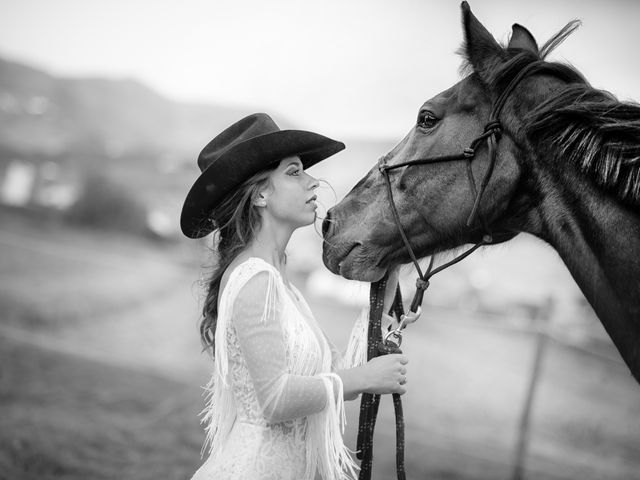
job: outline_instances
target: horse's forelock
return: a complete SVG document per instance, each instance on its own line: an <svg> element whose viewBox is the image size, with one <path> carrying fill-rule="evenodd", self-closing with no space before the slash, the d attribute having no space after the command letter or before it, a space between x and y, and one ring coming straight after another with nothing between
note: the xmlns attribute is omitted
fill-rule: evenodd
<svg viewBox="0 0 640 480"><path fill-rule="evenodd" d="M563 42L569 36L581 26L581 21L576 19L569 22L569 23L553 36L540 48L539 53L540 58L544 59Z"/></svg>

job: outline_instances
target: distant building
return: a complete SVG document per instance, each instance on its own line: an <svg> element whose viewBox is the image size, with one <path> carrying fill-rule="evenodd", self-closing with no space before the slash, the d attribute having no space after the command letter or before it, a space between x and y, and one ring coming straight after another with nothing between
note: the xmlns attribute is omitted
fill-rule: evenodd
<svg viewBox="0 0 640 480"><path fill-rule="evenodd" d="M6 167L0 178L0 201L4 204L14 206L25 206L30 204L36 178L37 170L34 164L17 160L12 160Z"/></svg>
<svg viewBox="0 0 640 480"><path fill-rule="evenodd" d="M35 206L59 210L65 210L72 205L79 195L79 180L76 175L64 172L58 163L52 161L38 162L20 159L13 159L4 165L4 167L0 166L0 203L16 207L24 207Z"/></svg>

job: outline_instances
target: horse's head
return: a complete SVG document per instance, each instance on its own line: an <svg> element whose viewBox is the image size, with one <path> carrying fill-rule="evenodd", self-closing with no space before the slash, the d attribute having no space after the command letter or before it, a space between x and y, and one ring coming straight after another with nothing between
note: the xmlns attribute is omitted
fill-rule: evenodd
<svg viewBox="0 0 640 480"><path fill-rule="evenodd" d="M526 78L518 85L518 102L508 99L499 117L502 129L499 141L495 145L495 165L472 222L467 224L477 196L476 192L490 167L489 145L486 139L477 144L475 157L471 160L456 160L405 166L388 172L391 187L400 222L418 258L480 240L485 232L483 223L491 233L495 242L508 240L522 230L522 223L531 220L518 218L525 211L523 204L531 202L522 186L527 180L527 167L520 159L522 150L527 144L519 137L519 118L538 101L545 90L553 89L555 79L539 82ZM476 18L465 1L462 5L463 26L465 35L464 54L473 72L461 81L424 103L419 110L416 123L402 141L382 159L391 166L413 160L460 154L484 131L496 100L504 89L506 80L498 74L538 60L555 45L539 49L535 39L523 26L514 25L509 45L503 49ZM341 202L329 211L323 226L324 240L323 262L330 270L347 278L369 281L378 280L390 266L409 262L410 258L395 223L384 176L376 164Z"/></svg>

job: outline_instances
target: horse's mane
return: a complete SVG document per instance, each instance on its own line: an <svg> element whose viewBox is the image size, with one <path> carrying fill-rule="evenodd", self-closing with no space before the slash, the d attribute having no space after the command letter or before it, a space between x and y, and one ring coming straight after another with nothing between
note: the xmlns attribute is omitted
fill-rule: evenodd
<svg viewBox="0 0 640 480"><path fill-rule="evenodd" d="M640 205L640 104L620 101L611 93L593 88L576 69L569 65L545 61L537 71L549 74L567 83L565 87L555 91L553 95L529 113L524 119L524 132L532 143L551 150L557 161L570 162L576 165L582 173L624 202L636 206ZM537 54L519 49L503 49L503 61L496 66L487 82L494 91L500 92L523 67L534 61L542 60L580 25L578 21L572 21L542 46Z"/></svg>
<svg viewBox="0 0 640 480"><path fill-rule="evenodd" d="M525 118L525 129L530 139L550 145L555 145L555 155L558 160L568 161L577 165L581 171L622 201L636 206L640 205L640 105L628 102L620 102L610 93L592 88L588 85L574 84L567 87L540 105Z"/></svg>

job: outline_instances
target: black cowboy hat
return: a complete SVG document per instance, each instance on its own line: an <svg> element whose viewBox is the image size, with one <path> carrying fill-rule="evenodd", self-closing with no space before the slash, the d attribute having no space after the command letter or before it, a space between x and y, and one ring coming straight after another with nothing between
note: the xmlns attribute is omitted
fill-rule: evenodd
<svg viewBox="0 0 640 480"><path fill-rule="evenodd" d="M274 163L291 156L298 156L305 169L346 148L343 143L312 132L297 130L281 130L267 114L257 113L246 117L226 129L207 144L198 156L197 162L202 173L190 189L183 206L180 222L182 231L188 238L202 238L214 230L214 224L209 219L210 213L225 196L251 176Z"/></svg>

